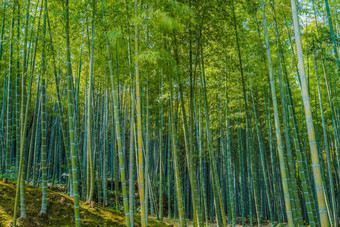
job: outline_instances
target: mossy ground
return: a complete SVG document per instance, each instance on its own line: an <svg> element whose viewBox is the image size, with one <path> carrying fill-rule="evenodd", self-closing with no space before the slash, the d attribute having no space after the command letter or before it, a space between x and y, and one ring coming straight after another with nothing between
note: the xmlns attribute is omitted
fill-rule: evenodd
<svg viewBox="0 0 340 227"><path fill-rule="evenodd" d="M18 221L18 226L32 227L43 226L74 226L73 199L67 195L49 190L48 193L48 202L47 215L41 216L40 213L42 192L40 188L28 186L26 187L27 217ZM125 226L125 217L123 213L112 209L100 207L91 208L90 205L80 201L80 210L82 226ZM16 185L12 180L7 183L0 182L0 226L11 226L13 215L14 202L15 198ZM158 227L167 226L166 224L153 219L148 219L149 226L156 226ZM140 215L135 215L135 226L140 226Z"/></svg>
<svg viewBox="0 0 340 227"><path fill-rule="evenodd" d="M49 190L48 191L48 202L47 215L41 216L40 213L42 192L40 188L26 185L27 217L24 219L19 219L18 226L30 227L49 226L74 226L74 222L73 199L65 194ZM123 213L109 208L97 207L91 209L90 205L84 202L80 202L80 210L82 226L125 226L125 217ZM4 183L0 180L0 227L6 227L11 225L13 218L13 211L15 196L16 185L15 182L11 181ZM164 218L164 222L159 222L153 217L149 217L148 226L154 227L171 226L178 226L178 219L172 219ZM135 215L135 226L141 226L140 221L140 215ZM264 220L261 226L271 226L268 220ZM240 227L242 221L239 216L237 221ZM217 226L216 222L212 222L208 226ZM192 221L188 221L188 227L193 226ZM249 226L248 220L246 220L246 226Z"/></svg>

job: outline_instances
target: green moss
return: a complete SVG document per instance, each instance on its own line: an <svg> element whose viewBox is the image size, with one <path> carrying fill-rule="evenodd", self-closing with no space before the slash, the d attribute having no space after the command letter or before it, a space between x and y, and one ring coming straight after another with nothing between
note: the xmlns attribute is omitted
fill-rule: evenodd
<svg viewBox="0 0 340 227"><path fill-rule="evenodd" d="M49 190L48 193L48 199L47 216L40 216L41 199L42 195L41 189L33 186L27 186L26 189L27 211L27 217L24 219L19 219L18 226L32 227L41 226L74 226L73 199L67 195ZM80 210L82 226L125 226L125 217L123 213L106 208L98 207L92 208L87 204L83 202L80 202ZM0 182L0 226L8 226L12 221L16 187L14 182L11 181L7 183ZM149 218L149 226L167 226L166 224ZM135 226L140 226L140 216L135 216Z"/></svg>

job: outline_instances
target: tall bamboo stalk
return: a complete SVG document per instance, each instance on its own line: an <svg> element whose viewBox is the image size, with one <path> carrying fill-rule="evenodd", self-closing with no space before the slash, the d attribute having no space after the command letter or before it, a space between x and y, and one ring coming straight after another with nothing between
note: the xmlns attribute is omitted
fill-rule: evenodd
<svg viewBox="0 0 340 227"><path fill-rule="evenodd" d="M304 57L302 47L302 43L300 35L299 21L296 6L296 0L291 0L292 13L293 17L295 35L297 51L298 59L298 63L301 82L301 93L303 100L304 107L308 134L309 143L311 152L313 173L318 206L319 210L320 222L321 226L327 227L330 225L329 220L327 216L327 211L324 191L324 187L322 182L319 158L315 138L315 134L312 115L311 106L307 89L306 73L305 72Z"/></svg>
<svg viewBox="0 0 340 227"><path fill-rule="evenodd" d="M88 175L89 173L88 180L88 194L87 199L90 203L93 199L93 196L95 188L95 178L94 173L95 175L93 156L93 143L92 145L93 140L92 135L93 135L92 130L92 119L93 115L92 112L93 106L92 102L93 96L93 59L94 53L95 31L95 23L96 5L96 1L92 1L93 12L92 17L92 24L91 49L89 69L89 88L87 100L88 101L87 106L87 161Z"/></svg>
<svg viewBox="0 0 340 227"><path fill-rule="evenodd" d="M144 178L144 166L143 161L144 163L143 155L142 132L141 109L141 99L139 71L139 54L138 52L139 28L137 17L138 19L138 6L139 8L138 0L134 0L135 8L135 71L136 93L136 100L137 128L137 140L138 162L138 174L139 190L141 209L141 221L142 227L146 227L146 219L147 219L145 199Z"/></svg>
<svg viewBox="0 0 340 227"><path fill-rule="evenodd" d="M68 118L68 127L69 131L71 162L72 172L73 194L74 205L75 219L75 225L79 227L81 226L79 201L78 186L78 182L77 159L77 153L75 149L74 127L73 114L73 83L72 78L71 57L70 46L69 23L69 1L65 0L66 18L66 26L65 30L66 36L66 55L67 75L66 73L67 79L67 86Z"/></svg>
<svg viewBox="0 0 340 227"><path fill-rule="evenodd" d="M290 185L290 181L289 176L287 170L286 162L284 152L284 147L280 127L280 121L278 113L279 113L278 108L276 93L275 82L274 80L273 69L271 53L269 39L267 23L266 19L266 15L264 5L263 7L263 23L265 35L265 40L267 53L267 57L269 72L270 85L271 89L272 99L274 111L274 117L276 133L276 137L278 145L278 150L280 165L280 169L281 175L284 194L286 211L288 220L288 224L292 226L294 225L294 218L292 212L294 208L291 203L291 196L289 192ZM262 6L264 4L262 0Z"/></svg>
<svg viewBox="0 0 340 227"><path fill-rule="evenodd" d="M42 75L41 96L41 125L42 129L41 131L42 135L41 150L41 157L42 179L42 202L41 209L40 213L45 214L47 209L47 159L46 161L47 155L47 151L46 149L47 145L46 141L47 139L46 110L46 79L47 75L46 70L46 24L47 4L47 0L45 0L44 3L44 7L43 30L43 42L41 63L42 67L42 72L41 77Z"/></svg>
<svg viewBox="0 0 340 227"><path fill-rule="evenodd" d="M122 146L121 132L120 119L120 114L118 106L118 101L116 88L114 84L113 68L111 55L109 39L108 36L107 31L106 29L104 33L105 35L107 52L109 68L111 87L112 91L112 95L114 110L114 115L115 133L117 144L118 151L118 155L120 170L121 179L122 185L123 197L124 211L126 219L126 224L127 226L131 226L131 221L130 223L131 216L133 216L134 215L129 212L129 207L127 191L126 186L126 181L124 161ZM103 0L102 1L103 21L106 22L105 17L105 13L104 9L105 9ZM118 182L116 186L116 188L118 186Z"/></svg>
<svg viewBox="0 0 340 227"><path fill-rule="evenodd" d="M170 77L170 104L169 102L170 108L170 114L171 120L170 118L171 124L171 130L170 135L171 133L171 139L173 155L173 160L175 179L176 188L177 204L179 219L179 225L182 227L186 226L185 218L184 213L184 209L183 190L181 181L180 177L179 160L177 148L177 138L176 134L177 134L175 125L174 114L172 99L173 94L172 91L172 80Z"/></svg>

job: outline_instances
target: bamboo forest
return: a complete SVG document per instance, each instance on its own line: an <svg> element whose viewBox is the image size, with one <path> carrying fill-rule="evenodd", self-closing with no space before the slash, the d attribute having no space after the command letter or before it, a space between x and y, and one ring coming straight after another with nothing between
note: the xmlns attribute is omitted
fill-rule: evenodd
<svg viewBox="0 0 340 227"><path fill-rule="evenodd" d="M340 8L339 0L75 0L0 0L0 226L129 226L195 226L285 226L340 227L340 96Z"/></svg>

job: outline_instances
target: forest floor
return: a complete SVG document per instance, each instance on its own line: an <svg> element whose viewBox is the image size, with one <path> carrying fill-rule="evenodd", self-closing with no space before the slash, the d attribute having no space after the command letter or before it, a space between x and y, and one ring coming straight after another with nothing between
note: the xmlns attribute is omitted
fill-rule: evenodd
<svg viewBox="0 0 340 227"><path fill-rule="evenodd" d="M17 226L33 227L44 226L74 226L74 220L73 199L70 197L64 194L50 190L48 192L48 200L47 215L40 215L40 210L42 197L42 193L40 188L27 185L26 189L27 213L27 217L23 219L19 219ZM125 217L123 213L109 208L97 207L91 208L90 205L84 202L80 202L80 211L82 226L125 226ZM4 183L1 180L0 185L0 227L7 227L12 225L14 204L16 191L16 186L15 182L11 181ZM150 218L147 225L160 227L169 225ZM140 215L135 215L135 226L140 226Z"/></svg>
<svg viewBox="0 0 340 227"><path fill-rule="evenodd" d="M30 227L47 226L74 226L74 221L73 198L59 192L48 190L48 200L47 215L40 215L42 193L40 188L28 185L26 185L27 216L25 219L18 219L18 226ZM82 226L125 226L125 217L123 212L116 211L112 209L101 207L97 207L91 208L90 204L80 201L80 211ZM12 226L13 212L16 190L16 184L13 180L6 183L0 182L0 227L7 227ZM155 217L149 217L148 226L154 227L171 226L178 226L178 220L165 218L164 217L164 222L157 221ZM135 226L141 226L140 221L140 215L135 215ZM271 226L269 222L264 221L261 226ZM194 226L191 220L187 223L189 227ZM210 223L209 226L218 226L214 223ZM240 224L242 223L241 218L236 221ZM237 227L243 225L236 225Z"/></svg>

